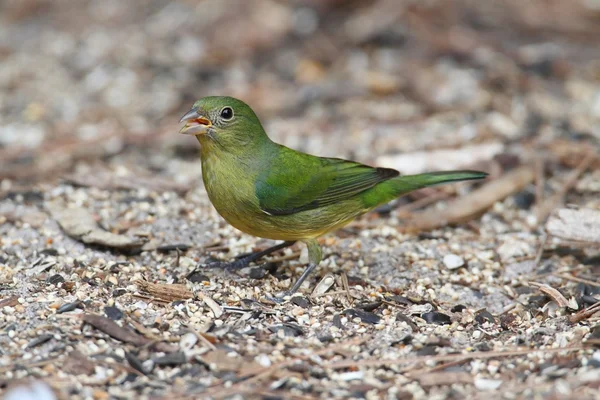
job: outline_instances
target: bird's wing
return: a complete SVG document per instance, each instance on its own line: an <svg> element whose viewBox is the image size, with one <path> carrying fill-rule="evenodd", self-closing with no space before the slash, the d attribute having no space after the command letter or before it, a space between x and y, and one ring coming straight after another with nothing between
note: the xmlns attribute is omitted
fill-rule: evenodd
<svg viewBox="0 0 600 400"><path fill-rule="evenodd" d="M384 181L399 175L398 171L391 169L371 167L358 163L335 158L322 158L295 152L291 153L286 151L274 159L270 166L258 177L255 188L260 207L265 212L272 215L288 215L329 205L352 197Z"/></svg>

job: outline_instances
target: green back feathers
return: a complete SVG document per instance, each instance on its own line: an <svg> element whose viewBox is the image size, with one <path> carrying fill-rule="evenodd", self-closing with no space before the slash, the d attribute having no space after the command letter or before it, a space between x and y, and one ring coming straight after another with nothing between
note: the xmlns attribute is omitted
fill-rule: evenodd
<svg viewBox="0 0 600 400"><path fill-rule="evenodd" d="M258 178L256 184L256 193L261 209L265 212L272 215L289 215L299 212L323 207L349 199L382 182L398 176L398 172L392 169L374 168L357 163L335 158L321 158L298 152L283 147L280 155Z"/></svg>

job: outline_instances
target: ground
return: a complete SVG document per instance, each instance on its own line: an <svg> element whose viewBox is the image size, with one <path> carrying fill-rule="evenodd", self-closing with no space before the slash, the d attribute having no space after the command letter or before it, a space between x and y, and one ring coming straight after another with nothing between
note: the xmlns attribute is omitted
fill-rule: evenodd
<svg viewBox="0 0 600 400"><path fill-rule="evenodd" d="M0 390L7 399L206 398L595 398L600 384L599 272L600 148L600 14L594 1L557 2L388 1L146 1L142 2L10 0L0 4ZM345 228L321 238L325 259L297 295L282 305L268 301L300 275L306 263L306 251L300 243L246 269L231 272L195 267L269 247L274 242L246 235L227 225L211 206L202 183L197 141L178 133L178 120L199 96L225 93L245 100L256 110L272 139L302 151L395 168L406 174L442 169L470 168L490 172L488 180L421 190L366 215ZM569 235L560 221L579 232Z"/></svg>

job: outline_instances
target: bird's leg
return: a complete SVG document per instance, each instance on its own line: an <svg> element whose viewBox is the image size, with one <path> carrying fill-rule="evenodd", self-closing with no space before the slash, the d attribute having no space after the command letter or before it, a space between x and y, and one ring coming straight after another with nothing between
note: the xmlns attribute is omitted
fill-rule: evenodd
<svg viewBox="0 0 600 400"><path fill-rule="evenodd" d="M293 245L296 241L286 241L261 251L250 254L229 262L216 262L210 263L205 266L207 268L213 268L236 269L241 269L247 267L251 263L256 261L263 257L272 253L276 251Z"/></svg>
<svg viewBox="0 0 600 400"><path fill-rule="evenodd" d="M322 252L321 248L316 239L310 239L304 241L308 247L309 264L306 269L294 284L286 291L278 295L274 300L280 302L284 297L293 295L301 286L308 277L316 268L319 264L322 259Z"/></svg>
<svg viewBox="0 0 600 400"><path fill-rule="evenodd" d="M319 264L310 263L302 274L298 279L292 286L291 288L284 292L279 296L277 297L281 297L290 296L297 292L303 283L314 270L318 265Z"/></svg>

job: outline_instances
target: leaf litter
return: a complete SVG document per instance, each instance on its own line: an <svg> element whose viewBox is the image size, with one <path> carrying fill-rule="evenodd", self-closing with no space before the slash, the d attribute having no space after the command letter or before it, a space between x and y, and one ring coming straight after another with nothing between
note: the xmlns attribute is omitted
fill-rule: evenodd
<svg viewBox="0 0 600 400"><path fill-rule="evenodd" d="M507 1L499 14L483 3L435 1L428 6L384 0L346 8L333 1L290 3L261 0L197 9L183 2L160 2L147 9L122 2L57 3L19 2L3 7L3 36L15 39L0 45L0 86L11 88L0 95L0 159L0 393L7 398L36 394L50 398L303 398L382 397L430 398L495 396L590 397L596 395L600 361L598 332L600 297L596 219L600 204L595 149L599 148L598 55L592 43L600 32L587 2L556 3L551 10L540 2ZM293 248L277 254L251 276L199 268L192 279L185 278L200 265L269 246L271 242L246 236L226 225L211 206L202 185L196 143L177 134L176 117L201 94L230 93L249 101L275 140L297 149L326 156L349 158L374 165L387 161L407 172L433 168L469 168L490 171L490 180L418 191L323 238L326 259L300 294L284 304L266 304L261 300L285 289L304 267ZM530 37L532 27L547 35L543 43ZM45 34L31 34L29 23Z"/></svg>

